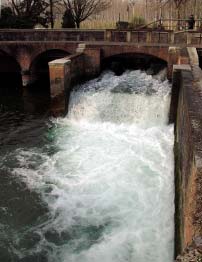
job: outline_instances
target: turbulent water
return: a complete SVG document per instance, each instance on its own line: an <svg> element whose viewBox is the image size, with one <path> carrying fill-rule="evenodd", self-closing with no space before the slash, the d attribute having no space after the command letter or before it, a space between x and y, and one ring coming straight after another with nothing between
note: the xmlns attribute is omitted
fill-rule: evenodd
<svg viewBox="0 0 202 262"><path fill-rule="evenodd" d="M23 143L5 149L0 166L1 174L7 174L4 179L11 177L12 184L7 181L5 190L10 198L5 201L1 209L0 229L1 229L0 249L6 261L89 262L173 262L174 230L174 218L173 145L173 126L167 126L170 100L170 86L168 82L160 79L161 74L156 77L152 77L141 71L127 71L121 76L116 76L111 72L105 72L100 77L75 88L71 95L68 117L59 119L53 119L47 123L47 130L42 143L34 139L28 146ZM21 137L24 129L22 128Z"/></svg>

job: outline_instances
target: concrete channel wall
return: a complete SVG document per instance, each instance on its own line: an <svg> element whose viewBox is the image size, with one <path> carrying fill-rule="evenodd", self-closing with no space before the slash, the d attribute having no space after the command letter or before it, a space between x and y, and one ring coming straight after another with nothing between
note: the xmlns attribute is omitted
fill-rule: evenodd
<svg viewBox="0 0 202 262"><path fill-rule="evenodd" d="M174 102L171 106L172 117L171 118L175 123L175 173L176 213L175 217L176 231L176 255L182 253L187 247L193 243L197 243L196 239L201 239L202 233L202 72L198 64L197 54L196 49L190 48L188 51L190 65L180 65L174 67L173 78L173 90ZM199 261L197 260L183 260L176 260L179 261ZM176 110L173 110L172 106L176 106Z"/></svg>

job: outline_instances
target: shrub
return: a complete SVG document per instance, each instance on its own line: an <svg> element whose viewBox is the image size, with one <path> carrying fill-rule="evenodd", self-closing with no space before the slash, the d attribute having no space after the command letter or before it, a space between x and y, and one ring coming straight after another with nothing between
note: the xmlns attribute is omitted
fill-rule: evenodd
<svg viewBox="0 0 202 262"><path fill-rule="evenodd" d="M120 21L116 23L116 29L122 30L130 28L129 27L129 23L124 21Z"/></svg>

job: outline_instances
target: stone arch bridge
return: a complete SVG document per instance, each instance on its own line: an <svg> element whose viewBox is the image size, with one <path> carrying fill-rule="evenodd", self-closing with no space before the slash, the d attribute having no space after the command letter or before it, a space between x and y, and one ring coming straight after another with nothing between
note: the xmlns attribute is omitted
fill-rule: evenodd
<svg viewBox="0 0 202 262"><path fill-rule="evenodd" d="M114 56L120 55L135 54L140 54L144 56L149 56L157 58L166 62L170 68L173 64L180 63L179 61L184 59L182 54L178 48L168 46L150 45L142 45L123 43L106 43L100 42L95 44L93 43L86 43L84 50L84 45L79 42L53 42L25 41L27 42L21 41L14 42L0 41L0 58L4 57L5 63L6 59L5 57L10 58L19 66L16 70L20 70L25 84L26 86L26 78L28 81L29 76L32 77L32 70L36 69L31 67L35 66L38 59L43 56L47 56L47 60L51 61L57 59L73 55L79 52L84 54L85 60L86 65L85 66L88 74L95 74L99 72L101 64L104 59L110 58ZM78 47L82 47L81 52Z"/></svg>
<svg viewBox="0 0 202 262"><path fill-rule="evenodd" d="M72 84L77 82L82 78L87 78L95 76L99 73L104 62L112 60L118 56L131 56L132 60L136 60L146 58L148 62L152 59L157 59L167 64L168 70L168 77L171 78L172 74L172 69L174 64L185 64L189 63L187 54L184 47L192 43L193 39L197 39L199 46L202 38L201 34L192 39L188 33L175 36L172 31L138 31L92 30L0 30L0 73L12 72L21 75L21 81L24 86L34 83L40 76L47 75L51 86L50 88L52 101L61 101L67 89L69 90ZM8 73L6 78L10 77Z"/></svg>

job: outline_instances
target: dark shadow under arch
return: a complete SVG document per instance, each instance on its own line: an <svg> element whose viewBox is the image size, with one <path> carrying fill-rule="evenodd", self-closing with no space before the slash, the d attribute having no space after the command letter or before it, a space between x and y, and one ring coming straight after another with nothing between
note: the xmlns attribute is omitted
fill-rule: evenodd
<svg viewBox="0 0 202 262"><path fill-rule="evenodd" d="M34 87L34 89L38 89L43 90L41 89L48 90L49 90L50 86L49 75L49 70L48 63L51 61L62 58L69 55L70 54L66 51L58 49L50 49L38 55L32 62L30 68L30 73L33 81L32 88Z"/></svg>
<svg viewBox="0 0 202 262"><path fill-rule="evenodd" d="M1 92L3 89L6 93L6 90L18 90L22 87L22 83L21 68L19 64L14 57L11 56L5 52L1 50L0 51L0 76L1 82L0 86Z"/></svg>
<svg viewBox="0 0 202 262"><path fill-rule="evenodd" d="M8 112L12 111L16 112L23 107L23 103L21 98L22 94L22 83L21 68L19 64L15 59L15 58L10 55L4 51L0 50L0 110L1 118L3 115L3 120L4 120L7 119L7 115L11 114ZM7 114L6 115L5 119L4 118L4 114Z"/></svg>
<svg viewBox="0 0 202 262"><path fill-rule="evenodd" d="M151 71L154 74L158 73L161 70L166 67L167 67L167 62L157 57L148 54L136 53L125 53L123 54L118 54L102 59L101 64L101 69L103 70L110 69L116 73L118 75L122 74L125 70L129 69L138 70L138 69L142 70L146 70L151 69Z"/></svg>

